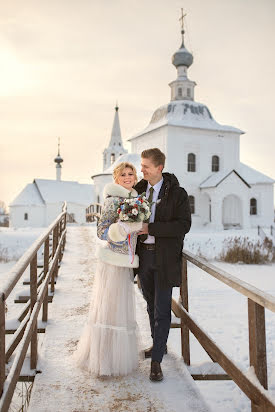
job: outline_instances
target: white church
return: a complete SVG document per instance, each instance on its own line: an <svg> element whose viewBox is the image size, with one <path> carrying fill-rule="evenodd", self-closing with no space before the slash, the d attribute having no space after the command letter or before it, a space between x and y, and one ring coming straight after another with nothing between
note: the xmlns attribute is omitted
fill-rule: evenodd
<svg viewBox="0 0 275 412"><path fill-rule="evenodd" d="M67 211L72 222L81 223L86 223L86 209L90 204L94 202L94 186L90 184L81 184L75 181L63 181L61 178L62 164L63 160L60 154L59 144L58 147L58 154L54 160L56 164L56 179L34 179L32 183L26 185L10 205L10 227L48 227L61 212L64 201L67 201Z"/></svg>
<svg viewBox="0 0 275 412"><path fill-rule="evenodd" d="M156 109L153 114L150 123L146 128L129 139L131 143L131 153L127 154L123 148L117 106L109 147L104 150L103 172L92 176L95 186L95 193L98 202L102 202L102 190L105 184L112 180L112 172L115 165L121 161L129 161L135 164L140 178L140 153L147 148L157 147L166 154L166 163L165 170L175 174L181 184L188 192L192 214L192 228L207 228L217 230L232 228L248 229L259 226L268 227L274 224L273 185L275 180L240 162L240 137L244 132L237 128L217 123L206 105L195 101L194 92L196 83L188 78L188 68L193 64L193 55L184 47L184 31L182 27L182 43L179 50L172 57L172 62L177 71L177 78L169 84L171 91L171 98L170 102Z"/></svg>

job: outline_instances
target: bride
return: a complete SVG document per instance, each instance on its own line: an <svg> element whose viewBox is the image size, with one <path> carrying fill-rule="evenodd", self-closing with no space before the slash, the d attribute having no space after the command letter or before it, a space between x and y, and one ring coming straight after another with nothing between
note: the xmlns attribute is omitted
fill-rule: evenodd
<svg viewBox="0 0 275 412"><path fill-rule="evenodd" d="M98 260L88 318L81 336L74 356L78 366L97 376L108 375L116 376L128 374L138 367L137 335L135 313L135 301L133 277L133 268L138 267L138 256L134 255L133 260L129 253L128 236L130 232L130 250L135 251L138 231L143 227L141 222L126 223L118 220L117 207L117 202L129 197L130 192L132 197L139 196L133 187L137 182L137 176L135 167L131 163L121 162L113 171L114 183L106 184L103 195L105 199L97 230L97 234L99 238L106 241L106 245L100 247L98 254Z"/></svg>

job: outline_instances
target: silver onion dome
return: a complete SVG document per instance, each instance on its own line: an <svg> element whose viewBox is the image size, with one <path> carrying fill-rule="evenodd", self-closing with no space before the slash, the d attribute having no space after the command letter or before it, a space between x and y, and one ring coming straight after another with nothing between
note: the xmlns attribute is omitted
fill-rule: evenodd
<svg viewBox="0 0 275 412"><path fill-rule="evenodd" d="M193 62L193 56L185 47L183 41L182 44L179 50L177 52L176 51L172 57L172 61L173 65L177 68L179 66L183 66L190 67Z"/></svg>

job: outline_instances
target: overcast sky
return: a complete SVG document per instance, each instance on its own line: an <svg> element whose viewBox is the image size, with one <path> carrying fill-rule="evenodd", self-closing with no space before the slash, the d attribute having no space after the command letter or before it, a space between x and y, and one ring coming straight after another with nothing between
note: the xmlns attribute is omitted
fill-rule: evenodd
<svg viewBox="0 0 275 412"><path fill-rule="evenodd" d="M241 161L275 179L274 149L275 71L274 42L275 38L275 0L269 0L89 0L0 0L0 200L10 203L23 187L35 178L55 179L55 165L53 161L57 153L57 137L61 136L61 154L63 158L62 179L90 183L90 175L102 171L102 152L109 142L116 100L118 100L123 141L147 126L154 110L170 101L170 90L168 83L176 78L176 70L171 63L171 56L179 48L181 41L179 17L182 6L187 14L185 44L194 56L194 62L188 72L189 78L197 83L195 90L195 100L207 105L216 121L242 129L247 133L241 136Z"/></svg>

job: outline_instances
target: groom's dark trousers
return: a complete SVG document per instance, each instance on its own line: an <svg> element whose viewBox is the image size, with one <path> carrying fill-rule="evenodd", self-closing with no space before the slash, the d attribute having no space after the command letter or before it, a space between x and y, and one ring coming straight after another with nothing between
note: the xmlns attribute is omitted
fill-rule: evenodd
<svg viewBox="0 0 275 412"><path fill-rule="evenodd" d="M138 275L139 277L143 295L147 303L147 310L149 315L151 331L151 335L153 339L152 360L161 362L164 354L170 328L171 318L171 310L172 288L164 289L160 289L157 280L156 261L155 250L148 250L145 244L139 244L139 266Z"/></svg>

